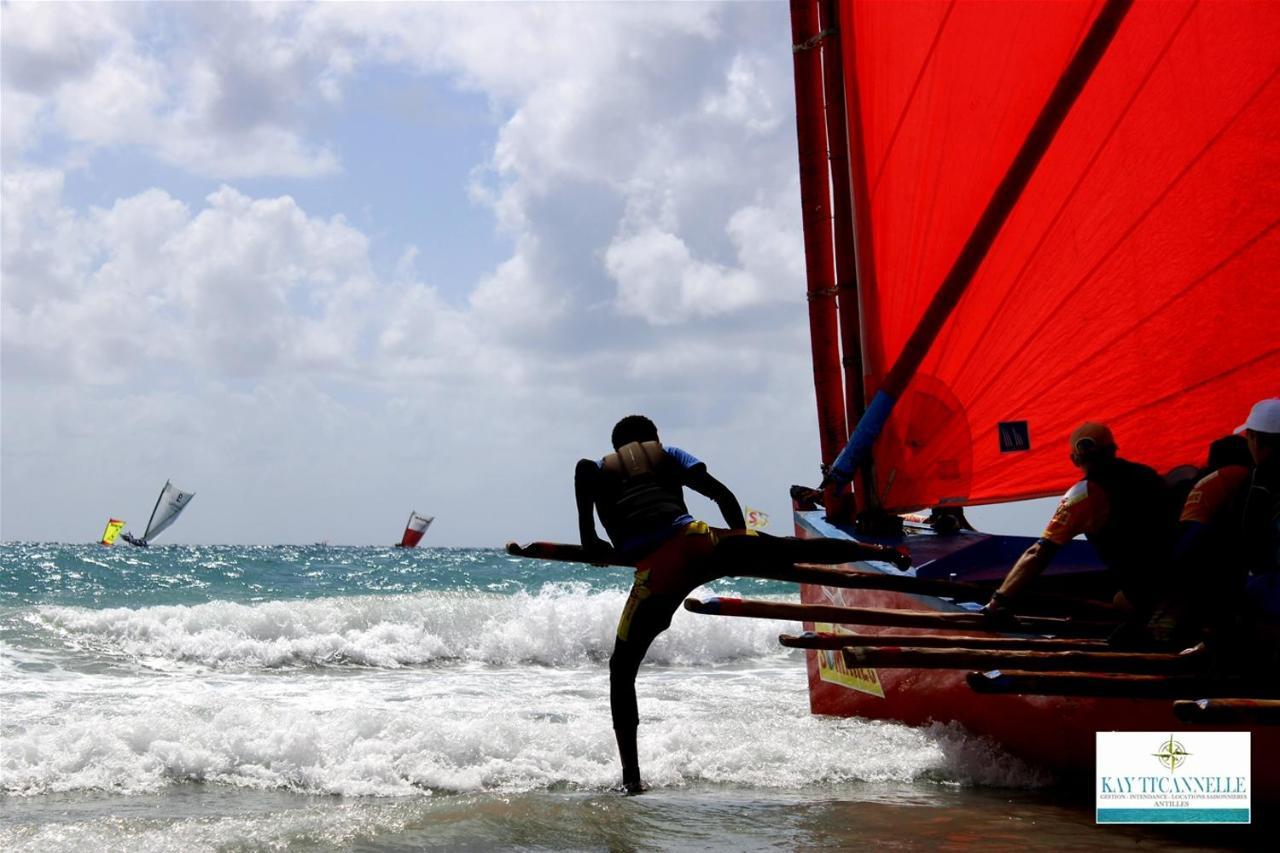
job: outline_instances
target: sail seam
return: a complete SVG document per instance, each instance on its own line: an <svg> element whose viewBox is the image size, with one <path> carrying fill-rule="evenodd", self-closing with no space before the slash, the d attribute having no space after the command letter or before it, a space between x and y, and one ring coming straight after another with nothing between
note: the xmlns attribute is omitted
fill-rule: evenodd
<svg viewBox="0 0 1280 853"><path fill-rule="evenodd" d="M955 0L952 0L945 12L923 61L885 148L875 177L868 193L869 199L874 199L879 185L896 144L898 137L907 115L911 110L926 72L932 63L942 36L955 6Z"/></svg>
<svg viewBox="0 0 1280 853"><path fill-rule="evenodd" d="M1008 286L1005 297L991 314L977 340L983 341L1000 318L1002 309L1006 307L1020 286L1034 261L1038 259L1040 250L1047 241L1086 179L1091 175L1098 161L1131 111L1138 98L1145 92L1150 81L1189 20L1197 4L1193 4L1166 41L1155 60L1151 65L1080 173L1037 242L1029 253L1026 260ZM1015 354L992 371L990 379L973 394L973 401L981 400L1008 366L1018 359L1019 355ZM1056 316L1063 302L1059 302L1049 316ZM1030 337L1037 337L1044 329L1043 323Z"/></svg>
<svg viewBox="0 0 1280 853"><path fill-rule="evenodd" d="M1039 336L1058 314L1062 307L1080 287L1094 275L1165 200L1214 146L1248 111L1280 73L1278 67L1250 96L1245 102L1201 148L1186 164L1160 194L1156 197L1107 250L1092 267L1064 292L1068 295L1062 298L1046 313L1045 318L1027 338L1033 339ZM1228 255L1228 259L1258 239L1276 224L1272 223L1262 233L1240 245ZM1010 358L993 371L993 375L998 375L1015 360ZM1038 388L1033 391L1029 389L1027 398L1034 399L1039 392ZM993 383L988 382L982 393L987 392ZM1088 358L1095 357L1102 351L1098 350ZM975 394L973 399L978 400L982 394Z"/></svg>
<svg viewBox="0 0 1280 853"><path fill-rule="evenodd" d="M1092 362L1105 355L1114 344L1129 335L1133 330L1141 327L1205 281L1251 249L1280 225L1280 218L1271 222L1252 237L1226 255L1221 260L1180 288L1171 296L1150 312L1115 334L1109 340L1079 362L1080 369L1084 369ZM1032 400L1043 392L1038 388L1028 393Z"/></svg>

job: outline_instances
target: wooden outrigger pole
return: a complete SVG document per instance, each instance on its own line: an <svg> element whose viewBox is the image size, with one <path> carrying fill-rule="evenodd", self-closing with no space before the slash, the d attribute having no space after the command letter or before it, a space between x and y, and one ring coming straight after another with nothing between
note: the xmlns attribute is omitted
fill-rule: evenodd
<svg viewBox="0 0 1280 853"><path fill-rule="evenodd" d="M1030 650L898 647L848 645L841 650L848 668L956 669L994 669L1002 667L1016 667L1025 671L1157 674L1189 674L1205 672L1209 664L1209 654L1202 652L1180 653L1132 652L1097 650Z"/></svg>
<svg viewBox="0 0 1280 853"><path fill-rule="evenodd" d="M687 598L684 603L685 609L696 613L740 617L791 620L803 622L826 622L832 624L882 626L905 628L925 628L986 633L1018 633L1076 637L1105 637L1117 627L1116 622L1082 620L1064 617L1013 617L998 625L982 614L973 612L947 612L850 607L792 603L722 597L703 599Z"/></svg>
<svg viewBox="0 0 1280 853"><path fill-rule="evenodd" d="M883 633L869 634L815 632L806 632L799 635L779 635L779 642L783 647L822 650L841 650L848 646L871 647L891 646L896 647L961 649L975 650L988 649L1034 651L1105 651L1111 648L1105 639L1020 637L982 637L967 635L912 634Z"/></svg>
<svg viewBox="0 0 1280 853"><path fill-rule="evenodd" d="M1180 720L1191 723L1228 724L1253 723L1271 725L1280 725L1280 700L1274 699L1240 698L1206 698L1193 700L1176 700L1173 704L1174 715Z"/></svg>
<svg viewBox="0 0 1280 853"><path fill-rule="evenodd" d="M994 670L985 672L970 672L966 677L969 687L979 694L1179 699L1188 696L1216 698L1249 695L1269 698L1280 695L1280 686L1272 680L1251 679L1239 676L1199 675L1165 675L1063 672L1049 673L1020 670Z"/></svg>
<svg viewBox="0 0 1280 853"><path fill-rule="evenodd" d="M985 600L990 595L991 587L972 583L871 571L852 571L831 566L802 563L773 565L757 563L731 567L724 574L731 577L746 577L851 589L870 589L975 601ZM1118 620L1119 613L1109 603L1056 594L1032 592L1020 597L1017 612L1024 615L1051 615ZM507 544L506 552L514 556L598 565L635 567L633 562L623 560L613 553L607 561L573 544L538 541L523 545L513 542Z"/></svg>

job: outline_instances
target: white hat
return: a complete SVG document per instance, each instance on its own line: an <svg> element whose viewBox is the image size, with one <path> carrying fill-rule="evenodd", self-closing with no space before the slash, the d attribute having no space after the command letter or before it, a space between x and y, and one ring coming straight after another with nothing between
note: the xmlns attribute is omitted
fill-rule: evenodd
<svg viewBox="0 0 1280 853"><path fill-rule="evenodd" d="M1252 430L1256 432L1272 434L1280 434L1280 398L1268 398L1260 401L1253 406L1244 424L1238 427L1235 432L1240 433L1246 430Z"/></svg>

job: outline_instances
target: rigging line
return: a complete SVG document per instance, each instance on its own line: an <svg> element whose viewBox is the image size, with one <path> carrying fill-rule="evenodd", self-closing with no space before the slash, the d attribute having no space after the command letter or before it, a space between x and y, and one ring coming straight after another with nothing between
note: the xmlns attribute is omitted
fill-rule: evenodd
<svg viewBox="0 0 1280 853"><path fill-rule="evenodd" d="M149 539L152 523L155 519L155 515L158 510L160 503L163 498L165 490L171 483L167 480L158 497L144 532L143 539L145 541Z"/></svg>
<svg viewBox="0 0 1280 853"><path fill-rule="evenodd" d="M869 199L874 199L881 179L888 163L902 127L916 97L918 90L935 54L943 33L957 2L953 0L948 6L940 22L908 95L884 150L877 173L871 184L868 194Z"/></svg>
<svg viewBox="0 0 1280 853"><path fill-rule="evenodd" d="M984 341L1001 316L1001 310L1007 306L1023 281L1033 262L1039 259L1039 251L1048 240L1067 208L1095 167L1097 162L1144 91L1198 5L1197 0L1178 23L1106 133L1083 168L1080 174L1062 200L1057 210L1008 286L1005 296L991 313L976 340ZM999 376L1017 357L1011 357L992 373L993 378L976 390L972 396L973 400L981 399L994 383L994 377Z"/></svg>
<svg viewBox="0 0 1280 853"><path fill-rule="evenodd" d="M1073 298L1080 287L1095 275L1098 271L1179 185L1202 159L1254 104L1280 73L1280 65L1260 84L1244 103L1177 173L1169 183L1118 237L1096 262L1072 286L1064 291L1065 295L1050 309L1046 311L1044 319L1025 339L1031 340L1040 336L1049 325L1056 321L1059 312L1065 304ZM999 375L1019 357L1015 354L993 369L994 374Z"/></svg>
<svg viewBox="0 0 1280 853"><path fill-rule="evenodd" d="M1087 356L1078 362L1077 370L1083 370L1092 362L1104 356L1115 343L1146 323L1208 279L1253 248L1280 225L1280 218L1277 218L1225 256L1211 267L1180 288L1158 306L1117 333ZM1026 389L1022 399L1033 400L1043 395L1045 384ZM1046 384L1050 385L1057 384L1055 380Z"/></svg>

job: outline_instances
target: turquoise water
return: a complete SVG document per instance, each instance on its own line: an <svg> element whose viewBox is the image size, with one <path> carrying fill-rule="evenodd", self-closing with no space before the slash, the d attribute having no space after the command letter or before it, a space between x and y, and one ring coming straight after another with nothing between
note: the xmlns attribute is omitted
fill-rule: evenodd
<svg viewBox="0 0 1280 853"><path fill-rule="evenodd" d="M777 633L799 630L797 624L679 614L655 644L639 678L641 762L651 793L631 799L610 793L619 775L609 721L607 657L630 579L627 571L523 560L485 549L192 546L126 547L9 543L0 545L0 848L33 850L414 849L787 849L885 844L908 849L948 847L1087 849L1186 842L1191 836L1094 825L1092 803L1047 785L1052 780L953 726L916 727L809 715L803 656L776 644ZM798 600L789 584L732 579L703 592ZM1194 837L1201 846L1240 837L1219 834Z"/></svg>

